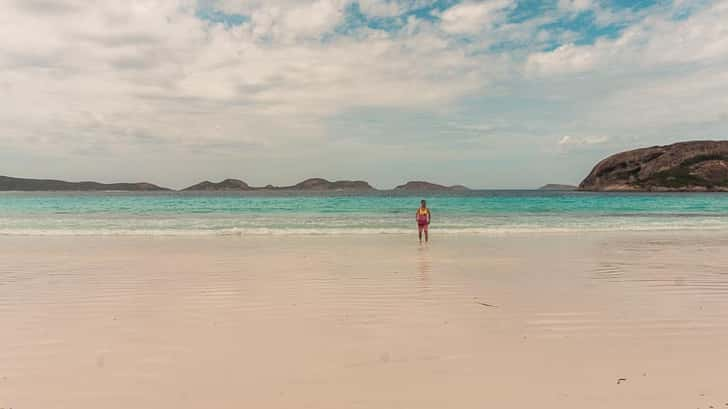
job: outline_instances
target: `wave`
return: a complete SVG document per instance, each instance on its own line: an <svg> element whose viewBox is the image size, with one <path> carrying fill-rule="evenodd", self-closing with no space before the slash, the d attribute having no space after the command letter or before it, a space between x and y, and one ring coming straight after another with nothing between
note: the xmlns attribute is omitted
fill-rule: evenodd
<svg viewBox="0 0 728 409"><path fill-rule="evenodd" d="M408 235L416 233L416 229L410 228L273 228L257 227L253 228L205 229L124 229L118 228L96 229L51 229L29 228L0 228L0 236L228 236L232 237L255 236L326 236L349 235ZM685 231L726 231L725 226L685 225L665 225L637 225L560 227L538 226L511 226L460 228L433 228L432 233L438 235L483 235L488 236L534 234L548 234L616 232Z"/></svg>

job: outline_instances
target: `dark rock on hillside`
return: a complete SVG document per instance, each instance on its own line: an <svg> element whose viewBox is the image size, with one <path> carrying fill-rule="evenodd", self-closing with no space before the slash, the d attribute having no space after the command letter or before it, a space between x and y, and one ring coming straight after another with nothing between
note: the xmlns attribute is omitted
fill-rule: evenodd
<svg viewBox="0 0 728 409"><path fill-rule="evenodd" d="M153 184L141 182L137 183L114 183L108 184L89 181L79 182L70 182L58 180L17 178L4 176L0 176L0 191L167 191L168 189Z"/></svg>
<svg viewBox="0 0 728 409"><path fill-rule="evenodd" d="M183 191L247 191L253 189L246 183L240 180L236 179L226 179L218 183L208 181L204 181L195 185L183 189Z"/></svg>
<svg viewBox="0 0 728 409"><path fill-rule="evenodd" d="M539 188L539 190L562 191L573 191L578 189L578 187L576 186L564 184L547 184Z"/></svg>
<svg viewBox="0 0 728 409"><path fill-rule="evenodd" d="M600 161L579 186L579 190L598 191L728 191L728 141L696 141L678 143L666 146L658 146L619 153Z"/></svg>
<svg viewBox="0 0 728 409"><path fill-rule="evenodd" d="M423 181L410 181L402 185L397 186L394 190L401 191L411 191L415 192L428 191L463 191L470 190L466 187L461 185L447 186L432 183Z"/></svg>

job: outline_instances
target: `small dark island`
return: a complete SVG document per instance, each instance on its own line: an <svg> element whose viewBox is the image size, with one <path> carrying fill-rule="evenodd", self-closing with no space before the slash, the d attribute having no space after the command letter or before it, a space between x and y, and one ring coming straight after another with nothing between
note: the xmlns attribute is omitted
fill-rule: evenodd
<svg viewBox="0 0 728 409"><path fill-rule="evenodd" d="M255 190L246 183L240 180L236 179L226 179L222 181L217 183L208 181L204 181L189 187L182 189L182 191L198 191L196 192L205 191L246 191Z"/></svg>
<svg viewBox="0 0 728 409"><path fill-rule="evenodd" d="M448 186L432 183L424 181L410 181L402 185L395 187L394 191L422 192L438 192L447 191L451 192L464 191L470 190L468 188L462 185L458 185Z"/></svg>
<svg viewBox="0 0 728 409"><path fill-rule="evenodd" d="M665 146L658 146L627 151L613 155L599 162L579 186L579 190L590 191L639 191L662 192L687 192L728 191L728 141L695 141L677 143Z"/></svg>
<svg viewBox="0 0 728 409"><path fill-rule="evenodd" d="M292 186L275 188L276 189L289 190L320 191L352 191L363 192L377 190L365 181L350 181L348 180L330 181L320 178L310 178Z"/></svg>

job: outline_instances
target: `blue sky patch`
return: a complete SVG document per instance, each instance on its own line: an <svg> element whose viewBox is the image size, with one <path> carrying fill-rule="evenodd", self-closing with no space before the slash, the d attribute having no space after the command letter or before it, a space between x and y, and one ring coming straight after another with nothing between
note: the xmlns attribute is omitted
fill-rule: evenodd
<svg viewBox="0 0 728 409"><path fill-rule="evenodd" d="M406 11L400 15L396 16L370 16L363 13L358 2L354 2L347 7L345 21L341 26L336 29L336 34L345 34L350 33L362 27L389 32L394 32L402 28L410 17L414 17L421 20L433 22L439 20L437 14L447 9L460 2L456 0L437 0L430 5Z"/></svg>
<svg viewBox="0 0 728 409"><path fill-rule="evenodd" d="M565 33L571 33L574 37L573 42L578 45L587 45L592 44L598 39L603 37L610 38L616 38L626 26L625 24L613 24L602 26L596 23L596 17L593 11L589 10L573 15L568 15L561 17L550 23L541 26L540 28L549 32L560 34ZM551 44L555 47L559 44Z"/></svg>
<svg viewBox="0 0 728 409"><path fill-rule="evenodd" d="M508 22L514 24L521 23L531 19L536 18L556 9L557 5L556 1L551 1L547 2L540 0L520 0L516 5L508 14Z"/></svg>
<svg viewBox="0 0 728 409"><path fill-rule="evenodd" d="M250 17L239 14L231 14L220 11L210 7L201 7L196 10L196 16L201 19L213 23L222 24L228 27L238 26L248 21Z"/></svg>

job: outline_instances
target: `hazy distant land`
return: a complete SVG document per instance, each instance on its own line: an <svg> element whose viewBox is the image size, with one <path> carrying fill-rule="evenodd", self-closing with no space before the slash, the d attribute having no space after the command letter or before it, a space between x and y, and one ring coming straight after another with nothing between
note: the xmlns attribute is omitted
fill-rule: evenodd
<svg viewBox="0 0 728 409"><path fill-rule="evenodd" d="M346 180L334 181L330 181L320 178L311 178L290 186L279 186L267 185L263 187L252 187L242 180L234 179L227 179L217 183L206 181L182 189L182 191L245 191L268 190L303 191L351 191L364 192L377 190L365 181L350 181Z"/></svg>
<svg viewBox="0 0 728 409"><path fill-rule="evenodd" d="M579 188L577 186L565 184L547 184L539 188L539 190L558 191L571 191L576 190Z"/></svg>
<svg viewBox="0 0 728 409"><path fill-rule="evenodd" d="M130 183L113 183L109 184L90 181L72 182L50 179L35 179L19 178L4 176L0 176L0 191L169 191L170 189L144 182Z"/></svg>
<svg viewBox="0 0 728 409"><path fill-rule="evenodd" d="M378 190L365 181L353 181L345 180L331 181L320 178L310 178L296 184L288 186L280 186L268 185L261 187L254 187L239 179L226 179L220 182L204 181L179 190L185 192L237 192L260 191L316 191L373 192ZM148 183L113 183L109 184L94 182L71 182L58 180L34 179L0 176L0 191L171 191L175 190ZM461 185L447 186L421 181L411 181L392 189L396 191L417 192L444 191L465 191L470 189Z"/></svg>
<svg viewBox="0 0 728 409"><path fill-rule="evenodd" d="M693 141L633 150L619 153L600 161L578 187L564 184L549 184L542 186L539 190L628 191L728 191L728 141ZM373 192L378 190L365 180L345 180L331 181L321 178L309 178L299 183L288 186L267 185L262 187L254 187L239 179L226 179L220 182L204 181L180 190L190 192L200 192L285 191L322 191ZM90 181L74 182L50 179L34 179L0 176L0 191L170 191L175 190L144 182L128 183L102 183ZM462 185L447 186L425 181L409 181L391 190L401 192L462 192L470 189Z"/></svg>

